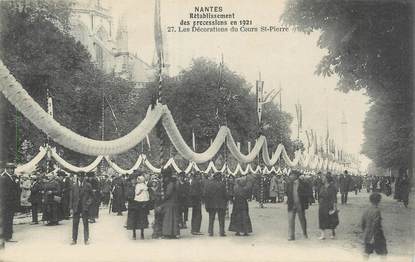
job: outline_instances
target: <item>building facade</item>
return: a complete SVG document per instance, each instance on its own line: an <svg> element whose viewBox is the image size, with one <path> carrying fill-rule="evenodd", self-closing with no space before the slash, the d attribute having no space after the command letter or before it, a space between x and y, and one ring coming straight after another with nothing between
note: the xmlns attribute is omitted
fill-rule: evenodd
<svg viewBox="0 0 415 262"><path fill-rule="evenodd" d="M118 29L114 30L115 25L113 16L111 14L111 8L109 1L99 0L82 0L74 3L72 10L71 23L71 33L75 39L81 42L91 54L92 59L100 69L107 73L113 73L125 79L135 82L138 88L146 86L149 82L153 81L155 73L154 67L140 59L137 55L130 52L128 45L128 28L123 17L118 19L117 28Z"/></svg>

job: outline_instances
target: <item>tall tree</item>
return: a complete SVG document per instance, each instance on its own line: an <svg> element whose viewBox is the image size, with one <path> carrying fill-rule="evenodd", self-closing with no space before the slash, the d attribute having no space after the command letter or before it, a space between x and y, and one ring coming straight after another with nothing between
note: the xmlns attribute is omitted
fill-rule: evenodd
<svg viewBox="0 0 415 262"><path fill-rule="evenodd" d="M309 33L317 30L321 34L317 46L328 50L328 54L323 57L317 68L316 73L323 76L329 76L336 73L339 77L338 90L345 91L364 89L370 98L371 108L366 117L365 124L365 141L361 150L379 166L388 168L393 167L404 167L408 168L412 166L413 130L411 125L413 118L413 81L412 77L413 67L413 38L413 2L403 0L379 1L352 1L338 0L328 1L306 0L288 0L282 20L296 30Z"/></svg>
<svg viewBox="0 0 415 262"><path fill-rule="evenodd" d="M109 98L116 97L119 102L114 104L115 110L121 110L123 105L121 101L127 98L133 86L131 83L113 76L104 74L94 65L88 52L81 43L76 41L69 33L69 19L71 7L68 1L57 0L53 1L44 1L40 0L24 5L19 1L6 1L0 2L0 22L1 26L0 35L0 57L10 71L32 97L46 110L47 89L53 98L54 102L54 116L59 123L84 136L97 139L101 138L101 93L103 87ZM26 140L31 141L34 146L32 150L37 151L39 146L46 142L46 137L26 119L21 116L9 103L5 103L5 118L3 142L5 146L1 148L3 160L23 162L19 155L20 144ZM79 164L89 160L90 158L62 148L66 158Z"/></svg>
<svg viewBox="0 0 415 262"><path fill-rule="evenodd" d="M256 101L255 95L250 92L252 86L243 78L225 66L221 69L219 65L205 58L195 58L190 67L184 70L176 77L167 81L165 90L167 103L182 134L188 145L192 145L192 131L194 131L197 142L196 151L201 152L207 149L217 133L221 124L226 124L230 129L235 140L241 143L241 150L247 154L247 141L251 141L253 145L260 132L257 124ZM291 154L294 150L290 136L289 126L293 118L287 113L281 112L276 104L270 103L264 107L263 120L265 127L263 133L267 137L270 150L274 150L279 143L283 143Z"/></svg>

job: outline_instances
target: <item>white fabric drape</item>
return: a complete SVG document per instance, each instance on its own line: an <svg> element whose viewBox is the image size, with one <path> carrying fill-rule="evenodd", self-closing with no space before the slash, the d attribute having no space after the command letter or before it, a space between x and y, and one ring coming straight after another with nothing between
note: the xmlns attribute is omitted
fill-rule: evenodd
<svg viewBox="0 0 415 262"><path fill-rule="evenodd" d="M207 150L201 153L194 152L186 143L181 135L167 106L158 103L153 110L148 109L146 116L131 132L120 138L108 141L94 140L80 135L61 125L39 106L28 94L0 60L0 90L3 94L25 117L57 143L70 149L83 154L97 156L97 160L85 167L77 167L65 161L53 150L52 155L57 162L65 168L75 172L93 170L105 156L116 155L127 151L135 146L143 140L161 119L164 128L171 142L182 157L190 162L189 166L184 171L188 173L193 169L200 171L197 164L205 163L213 159L225 142L232 156L240 163L252 163L261 152L263 161L266 166L274 166L282 158L289 167L324 170L332 169L328 159L323 159L297 151L293 160L289 158L284 146L280 143L270 159L266 137L260 136L257 140L252 150L246 155L240 152L228 127L222 126L211 145ZM140 165L142 161L152 172L160 172L160 168L155 167L144 157L130 169L126 170L119 167L107 157L106 161L119 173L130 173ZM38 155L29 162L17 168L17 172L22 172L34 169L36 165L46 154L46 150L41 149ZM240 165L232 172L243 173L250 171L260 172L260 166L255 171L250 167L243 171ZM172 165L177 172L182 171L172 159L166 166ZM214 165L209 164L207 171L218 171ZM263 172L271 172L268 168ZM225 166L220 171L227 170Z"/></svg>
<svg viewBox="0 0 415 262"><path fill-rule="evenodd" d="M92 163L87 166L83 167L78 167L74 165L71 164L58 155L55 148L52 148L51 151L51 156L58 164L66 169L71 171L74 172L90 172L96 168L99 164L103 158L102 156L98 156Z"/></svg>
<svg viewBox="0 0 415 262"><path fill-rule="evenodd" d="M39 150L39 152L33 159L26 163L22 165L17 166L15 170L15 172L16 174L29 173L33 172L36 168L38 163L46 156L47 152L47 151L44 147L40 147Z"/></svg>

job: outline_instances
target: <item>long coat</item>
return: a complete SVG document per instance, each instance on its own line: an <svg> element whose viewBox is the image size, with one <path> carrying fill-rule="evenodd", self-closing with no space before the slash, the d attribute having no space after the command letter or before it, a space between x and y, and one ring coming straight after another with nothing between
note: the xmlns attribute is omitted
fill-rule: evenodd
<svg viewBox="0 0 415 262"><path fill-rule="evenodd" d="M339 189L341 193L344 193L349 191L351 187L352 181L351 182L351 177L348 175L341 175L339 179Z"/></svg>
<svg viewBox="0 0 415 262"><path fill-rule="evenodd" d="M190 183L187 181L181 181L183 182L179 182L179 188L178 186L179 194L179 203L182 209L183 208L189 207L193 204L191 202L190 191Z"/></svg>
<svg viewBox="0 0 415 262"><path fill-rule="evenodd" d="M277 176L272 176L270 180L270 187L269 196L272 197L277 197L278 195L278 180Z"/></svg>
<svg viewBox="0 0 415 262"><path fill-rule="evenodd" d="M61 187L60 183L57 179L53 179L45 183L44 188L44 207L43 220L51 222L58 222L60 219L59 205L60 205L55 199L55 197L61 197Z"/></svg>
<svg viewBox="0 0 415 262"><path fill-rule="evenodd" d="M207 183L204 189L204 193L205 207L209 212L209 209L225 209L227 205L228 196L227 195L225 184L220 181L214 179L207 182Z"/></svg>
<svg viewBox="0 0 415 262"><path fill-rule="evenodd" d="M72 185L72 207L73 213L77 213L79 212L87 215L88 213L93 200L93 195L92 188L91 184L84 180L82 184L82 186L79 180Z"/></svg>
<svg viewBox="0 0 415 262"><path fill-rule="evenodd" d="M180 220L179 215L180 214L179 209L179 205L178 201L179 197L178 184L176 181L168 181L165 187L165 191L163 203L161 205L161 211L163 219L162 226L162 236L176 236L180 234L179 224Z"/></svg>
<svg viewBox="0 0 415 262"><path fill-rule="evenodd" d="M250 186L247 182L245 185L237 183L235 185L233 205L230 223L229 226L229 231L247 233L252 233L252 226L249 214L249 208L247 199L250 197Z"/></svg>
<svg viewBox="0 0 415 262"><path fill-rule="evenodd" d="M191 180L189 194L190 194L191 204L193 206L191 207L200 205L202 198L202 184L201 180L196 178Z"/></svg>
<svg viewBox="0 0 415 262"><path fill-rule="evenodd" d="M0 193L1 197L0 199L2 202L2 206L1 204L0 208L3 207L8 211L13 211L13 212L17 211L17 210L19 206L19 186L16 182L13 176L10 176L6 174L5 174L1 176L0 175L1 183Z"/></svg>
<svg viewBox="0 0 415 262"><path fill-rule="evenodd" d="M113 180L113 187L112 191L113 195L112 210L112 212L119 212L126 211L127 209L125 205L126 200L125 197L126 197L125 186L123 179L119 177Z"/></svg>
<svg viewBox="0 0 415 262"><path fill-rule="evenodd" d="M31 194L29 200L32 204L33 205L35 205L40 206L42 203L42 194L43 186L41 182L40 181L36 181L32 184L31 189Z"/></svg>
<svg viewBox="0 0 415 262"><path fill-rule="evenodd" d="M2 230L0 231L1 235L0 236L4 239L11 239L13 234L13 220L14 212L18 210L19 204L19 186L14 179L15 178L9 175L5 174L0 177L0 210L1 220L0 218Z"/></svg>
<svg viewBox="0 0 415 262"><path fill-rule="evenodd" d="M335 214L329 215L329 211L334 209L334 203L336 203L337 199L337 190L332 182L327 188L323 185L320 189L319 196L319 225L320 229L335 229L337 225L338 221L338 217L335 216L338 214Z"/></svg>
<svg viewBox="0 0 415 262"><path fill-rule="evenodd" d="M98 180L96 177L92 177L91 179L90 177L89 183L91 184L93 192L93 199L90 210L90 218L98 218L99 211L99 207L101 199L100 185Z"/></svg>
<svg viewBox="0 0 415 262"><path fill-rule="evenodd" d="M70 178L68 177L64 177L66 178L63 178L61 186L62 186L62 198L61 202L62 214L64 218L68 218L70 214L69 209L70 211L71 192L72 186L72 182Z"/></svg>

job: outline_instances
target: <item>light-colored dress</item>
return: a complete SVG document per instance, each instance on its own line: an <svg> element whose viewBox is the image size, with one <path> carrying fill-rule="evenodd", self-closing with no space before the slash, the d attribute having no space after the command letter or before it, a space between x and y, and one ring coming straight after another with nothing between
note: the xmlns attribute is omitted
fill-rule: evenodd
<svg viewBox="0 0 415 262"><path fill-rule="evenodd" d="M21 183L21 190L20 201L20 205L23 207L30 207L31 205L31 203L29 201L29 200L31 193L31 189L30 191L31 185L31 181L29 180L22 180Z"/></svg>

